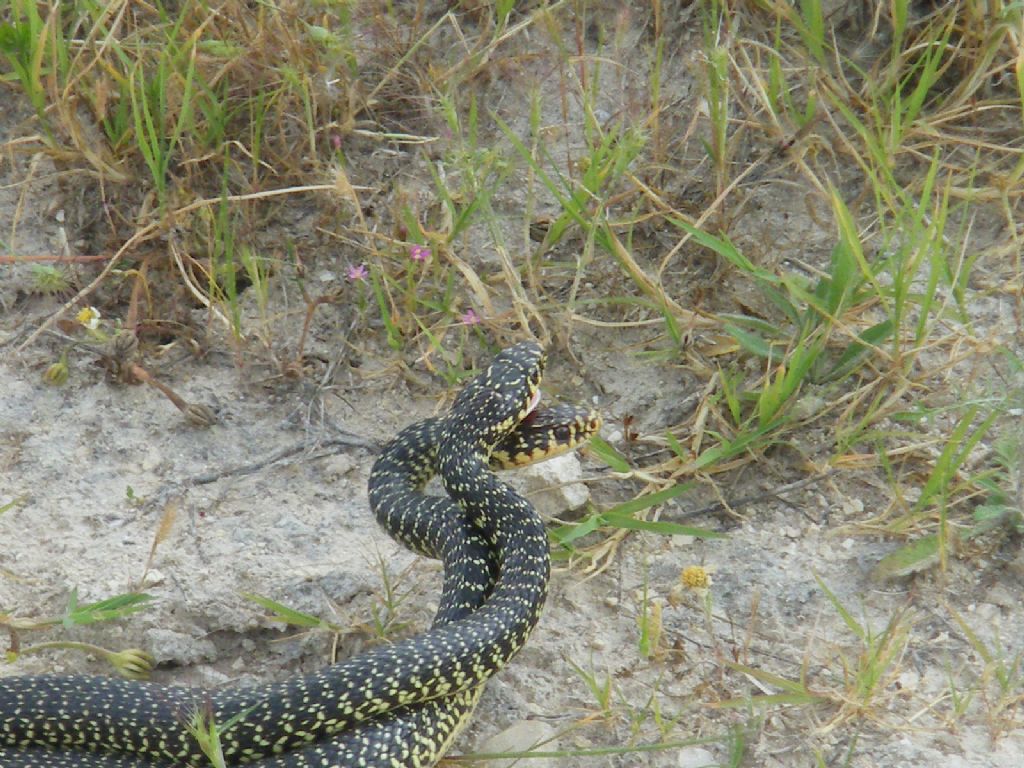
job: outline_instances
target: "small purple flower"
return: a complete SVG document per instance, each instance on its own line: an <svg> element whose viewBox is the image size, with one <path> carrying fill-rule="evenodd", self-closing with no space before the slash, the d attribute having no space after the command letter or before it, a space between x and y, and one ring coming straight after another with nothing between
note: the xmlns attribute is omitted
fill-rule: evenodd
<svg viewBox="0 0 1024 768"><path fill-rule="evenodd" d="M476 325L482 322L482 318L476 313L474 309L469 308L459 317L460 323L467 326L471 326Z"/></svg>
<svg viewBox="0 0 1024 768"><path fill-rule="evenodd" d="M361 264L357 265L349 266L347 272L347 279L352 282L357 281L365 281L368 275L368 270L366 264Z"/></svg>
<svg viewBox="0 0 1024 768"><path fill-rule="evenodd" d="M409 252L412 260L425 263L431 257L431 249L425 246L416 244L411 246Z"/></svg>
<svg viewBox="0 0 1024 768"><path fill-rule="evenodd" d="M330 142L332 147L335 151L339 151L342 146L342 137L338 134L332 134L330 137Z"/></svg>

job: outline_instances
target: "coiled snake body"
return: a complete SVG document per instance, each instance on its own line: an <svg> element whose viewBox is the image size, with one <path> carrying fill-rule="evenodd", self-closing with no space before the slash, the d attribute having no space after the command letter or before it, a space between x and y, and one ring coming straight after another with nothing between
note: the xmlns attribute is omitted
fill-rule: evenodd
<svg viewBox="0 0 1024 768"><path fill-rule="evenodd" d="M502 351L487 369L460 392L449 415L405 429L377 460L371 479L370 498L379 520L402 544L446 563L445 588L437 617L429 633L380 647L310 675L258 687L204 692L177 687L90 676L31 676L0 679L0 765L10 768L44 767L119 768L210 765L187 726L197 711L218 724L221 749L228 765L256 762L263 768L298 768L302 766L431 766L440 758L475 706L483 682L519 650L538 619L545 597L549 569L546 534L532 507L485 469L490 455L521 461L532 449L508 448L505 443L521 439L520 427L536 403L544 359L540 346L528 341ZM577 411L562 425L535 429L569 447L588 438L600 425L597 415ZM419 491L436 467L455 506L446 499L423 496Z"/></svg>

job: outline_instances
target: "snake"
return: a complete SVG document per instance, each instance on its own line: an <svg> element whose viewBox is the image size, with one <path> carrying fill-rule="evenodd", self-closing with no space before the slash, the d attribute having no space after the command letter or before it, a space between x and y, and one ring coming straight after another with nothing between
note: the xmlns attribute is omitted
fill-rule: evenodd
<svg viewBox="0 0 1024 768"><path fill-rule="evenodd" d="M600 416L578 408L555 420L536 411L545 354L535 342L525 342L501 351L483 373L462 389L447 416L418 423L400 433L375 463L370 482L370 505L389 533L412 550L445 561L445 583L437 618L428 633L373 650L310 675L252 688L203 691L92 676L29 676L0 679L0 762L4 765L97 768L208 764L186 724L197 711L219 724L221 746L226 764L256 763L263 768L310 766L429 766L435 764L472 713L485 681L520 649L540 617L550 568L545 530L532 506L488 471L490 465L536 460L554 449L532 447L539 435L567 450L598 431ZM423 496L422 486L436 470L450 499Z"/></svg>

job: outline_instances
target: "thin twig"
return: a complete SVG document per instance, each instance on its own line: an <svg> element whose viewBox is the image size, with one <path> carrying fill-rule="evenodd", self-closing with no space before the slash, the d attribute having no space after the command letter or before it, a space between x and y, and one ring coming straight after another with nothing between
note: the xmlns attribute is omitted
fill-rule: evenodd
<svg viewBox="0 0 1024 768"><path fill-rule="evenodd" d="M251 474L286 458L313 448L335 447L340 448L361 448L375 452L379 451L379 446L373 442L354 435L346 435L324 439L307 439L280 449L261 459L250 463L222 469L188 478L182 484L188 486L204 485L213 483L225 478Z"/></svg>
<svg viewBox="0 0 1024 768"><path fill-rule="evenodd" d="M726 509L736 509L745 507L759 502L778 498L784 494L793 491L815 484L835 474L838 470L830 469L829 470L771 490L763 493L744 497L733 501L726 500L715 502L704 507L692 510L685 510L675 515L662 517L667 521L675 521L693 518L708 514L714 514Z"/></svg>

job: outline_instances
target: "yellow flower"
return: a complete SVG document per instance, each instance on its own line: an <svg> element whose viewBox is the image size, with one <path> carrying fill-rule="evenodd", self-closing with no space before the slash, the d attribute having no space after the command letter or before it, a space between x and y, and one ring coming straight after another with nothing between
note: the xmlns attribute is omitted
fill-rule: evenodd
<svg viewBox="0 0 1024 768"><path fill-rule="evenodd" d="M712 582L710 573L702 566L696 565L692 565L683 570L680 578L683 585L691 589L697 590L701 590L709 588Z"/></svg>
<svg viewBox="0 0 1024 768"><path fill-rule="evenodd" d="M92 330L97 330L100 319L100 313L95 307L89 306L80 310L76 316L76 320L87 329Z"/></svg>

